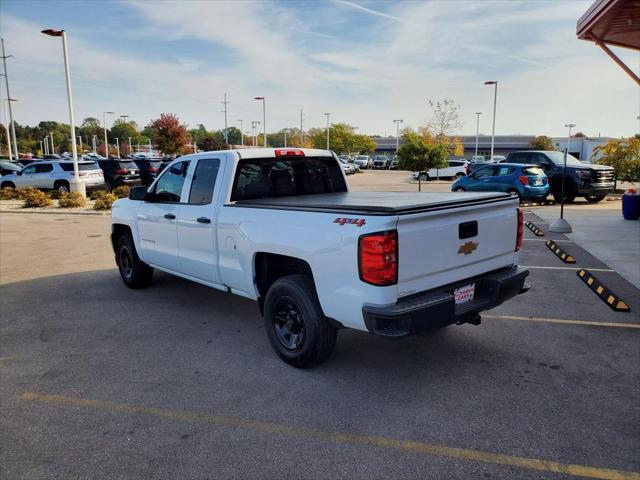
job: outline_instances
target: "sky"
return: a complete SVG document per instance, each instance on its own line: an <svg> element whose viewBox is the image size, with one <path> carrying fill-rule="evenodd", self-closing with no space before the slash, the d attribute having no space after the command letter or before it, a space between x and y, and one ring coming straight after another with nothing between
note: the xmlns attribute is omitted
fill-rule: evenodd
<svg viewBox="0 0 640 480"><path fill-rule="evenodd" d="M344 122L356 126L361 134L395 135L394 118L415 129L432 119L427 100L450 98L460 105L461 134L475 135L477 112L481 112L480 133L491 134L493 87L482 85L487 80L498 80L496 134L565 135L568 122L589 136L630 136L639 130L640 88L594 44L575 39L576 20L588 9L593 0L520 1L458 0L402 1L296 0L224 1L184 0L58 1L2 0L0 4L0 35L4 37L11 92L15 121L33 126L43 119L69 123L61 41L38 33L46 27L67 30L76 125L89 116L100 118L105 110L128 116L142 126L163 112L173 112L192 128L203 123L208 130L224 128L223 95L227 92L229 125L249 130L251 120L262 120L262 104L252 97L266 96L267 131L299 126L302 107L304 129L325 126L328 111L332 122ZM618 48L614 50L637 72L640 68L640 53Z"/></svg>

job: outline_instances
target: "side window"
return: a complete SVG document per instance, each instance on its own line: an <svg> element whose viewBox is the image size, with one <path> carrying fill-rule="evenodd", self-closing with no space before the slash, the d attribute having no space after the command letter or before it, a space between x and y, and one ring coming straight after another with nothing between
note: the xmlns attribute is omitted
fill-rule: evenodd
<svg viewBox="0 0 640 480"><path fill-rule="evenodd" d="M509 161L515 163L526 163L527 161L527 155L523 153L515 153L510 156Z"/></svg>
<svg viewBox="0 0 640 480"><path fill-rule="evenodd" d="M495 175L498 176L503 176L510 175L514 171L513 167L502 166L498 166L494 168L496 169Z"/></svg>
<svg viewBox="0 0 640 480"><path fill-rule="evenodd" d="M179 203L180 201L182 189L189 166L189 161L183 161L173 165L164 172L158 180L155 187L155 193L159 202L164 202Z"/></svg>
<svg viewBox="0 0 640 480"><path fill-rule="evenodd" d="M42 164L40 165L36 165L36 173L47 173L53 171L53 165L51 164Z"/></svg>
<svg viewBox="0 0 640 480"><path fill-rule="evenodd" d="M220 159L200 159L195 170L191 185L191 189L189 197L189 203L202 205L211 203L213 198L214 189L220 165Z"/></svg>
<svg viewBox="0 0 640 480"><path fill-rule="evenodd" d="M22 173L25 174L34 174L36 171L36 167L35 165L31 165L22 170Z"/></svg>
<svg viewBox="0 0 640 480"><path fill-rule="evenodd" d="M483 167L478 170L473 174L474 178L483 178L491 176L494 169L494 167L490 166L485 166L487 167Z"/></svg>
<svg viewBox="0 0 640 480"><path fill-rule="evenodd" d="M532 161L528 162L528 163L532 164L541 165L545 165L550 166L551 164L550 160L544 155L539 153L537 153L533 155Z"/></svg>

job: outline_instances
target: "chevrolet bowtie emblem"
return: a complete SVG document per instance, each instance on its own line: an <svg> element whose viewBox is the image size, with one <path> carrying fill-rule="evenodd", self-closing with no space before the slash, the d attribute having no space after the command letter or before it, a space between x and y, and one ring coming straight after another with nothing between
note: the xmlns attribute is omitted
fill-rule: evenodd
<svg viewBox="0 0 640 480"><path fill-rule="evenodd" d="M467 255L470 254L478 248L478 243L471 241L470 241L460 246L457 252L459 254Z"/></svg>

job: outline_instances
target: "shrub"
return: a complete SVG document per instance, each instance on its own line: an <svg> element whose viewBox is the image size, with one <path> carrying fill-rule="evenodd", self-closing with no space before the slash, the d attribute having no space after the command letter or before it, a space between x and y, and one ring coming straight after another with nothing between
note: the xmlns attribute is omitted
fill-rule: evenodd
<svg viewBox="0 0 640 480"><path fill-rule="evenodd" d="M96 198L94 206L94 210L110 210L113 203L117 200L117 196L112 193L103 192L103 194Z"/></svg>
<svg viewBox="0 0 640 480"><path fill-rule="evenodd" d="M86 206L86 197L79 192L71 192L69 193L64 193L60 196L59 203L59 208L80 208Z"/></svg>
<svg viewBox="0 0 640 480"><path fill-rule="evenodd" d="M119 198L124 198L128 197L130 188L126 185L122 185L112 190L113 191L111 192Z"/></svg>
<svg viewBox="0 0 640 480"><path fill-rule="evenodd" d="M47 194L51 199L58 200L61 198L62 194L60 191L56 190L51 190L47 192Z"/></svg>
<svg viewBox="0 0 640 480"><path fill-rule="evenodd" d="M23 190L22 194L24 201L23 208L29 208L46 207L52 205L53 201L43 192L39 190L35 189L22 189L25 190L29 190L28 192Z"/></svg>
<svg viewBox="0 0 640 480"><path fill-rule="evenodd" d="M10 200L18 198L17 193L17 191L13 188L5 187L0 190L0 200Z"/></svg>
<svg viewBox="0 0 640 480"><path fill-rule="evenodd" d="M104 190L97 190L99 191L94 191L90 193L90 199L95 200L96 200L107 194L109 194L110 193Z"/></svg>
<svg viewBox="0 0 640 480"><path fill-rule="evenodd" d="M35 188L31 187L27 187L25 188L21 188L17 189L15 194L17 199L24 200L26 200L28 196L29 197L35 194L37 195L36 191L37 192L43 193L41 191Z"/></svg>

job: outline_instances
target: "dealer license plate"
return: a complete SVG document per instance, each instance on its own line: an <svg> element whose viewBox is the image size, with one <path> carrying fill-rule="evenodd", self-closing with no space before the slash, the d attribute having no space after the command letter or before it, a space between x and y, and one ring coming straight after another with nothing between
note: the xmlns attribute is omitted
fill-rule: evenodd
<svg viewBox="0 0 640 480"><path fill-rule="evenodd" d="M542 185L542 179L535 179L533 183L533 184L537 186Z"/></svg>
<svg viewBox="0 0 640 480"><path fill-rule="evenodd" d="M473 300L475 291L475 284L470 284L465 286L464 286L454 290L454 294L455 304L458 305L462 304L467 303Z"/></svg>

